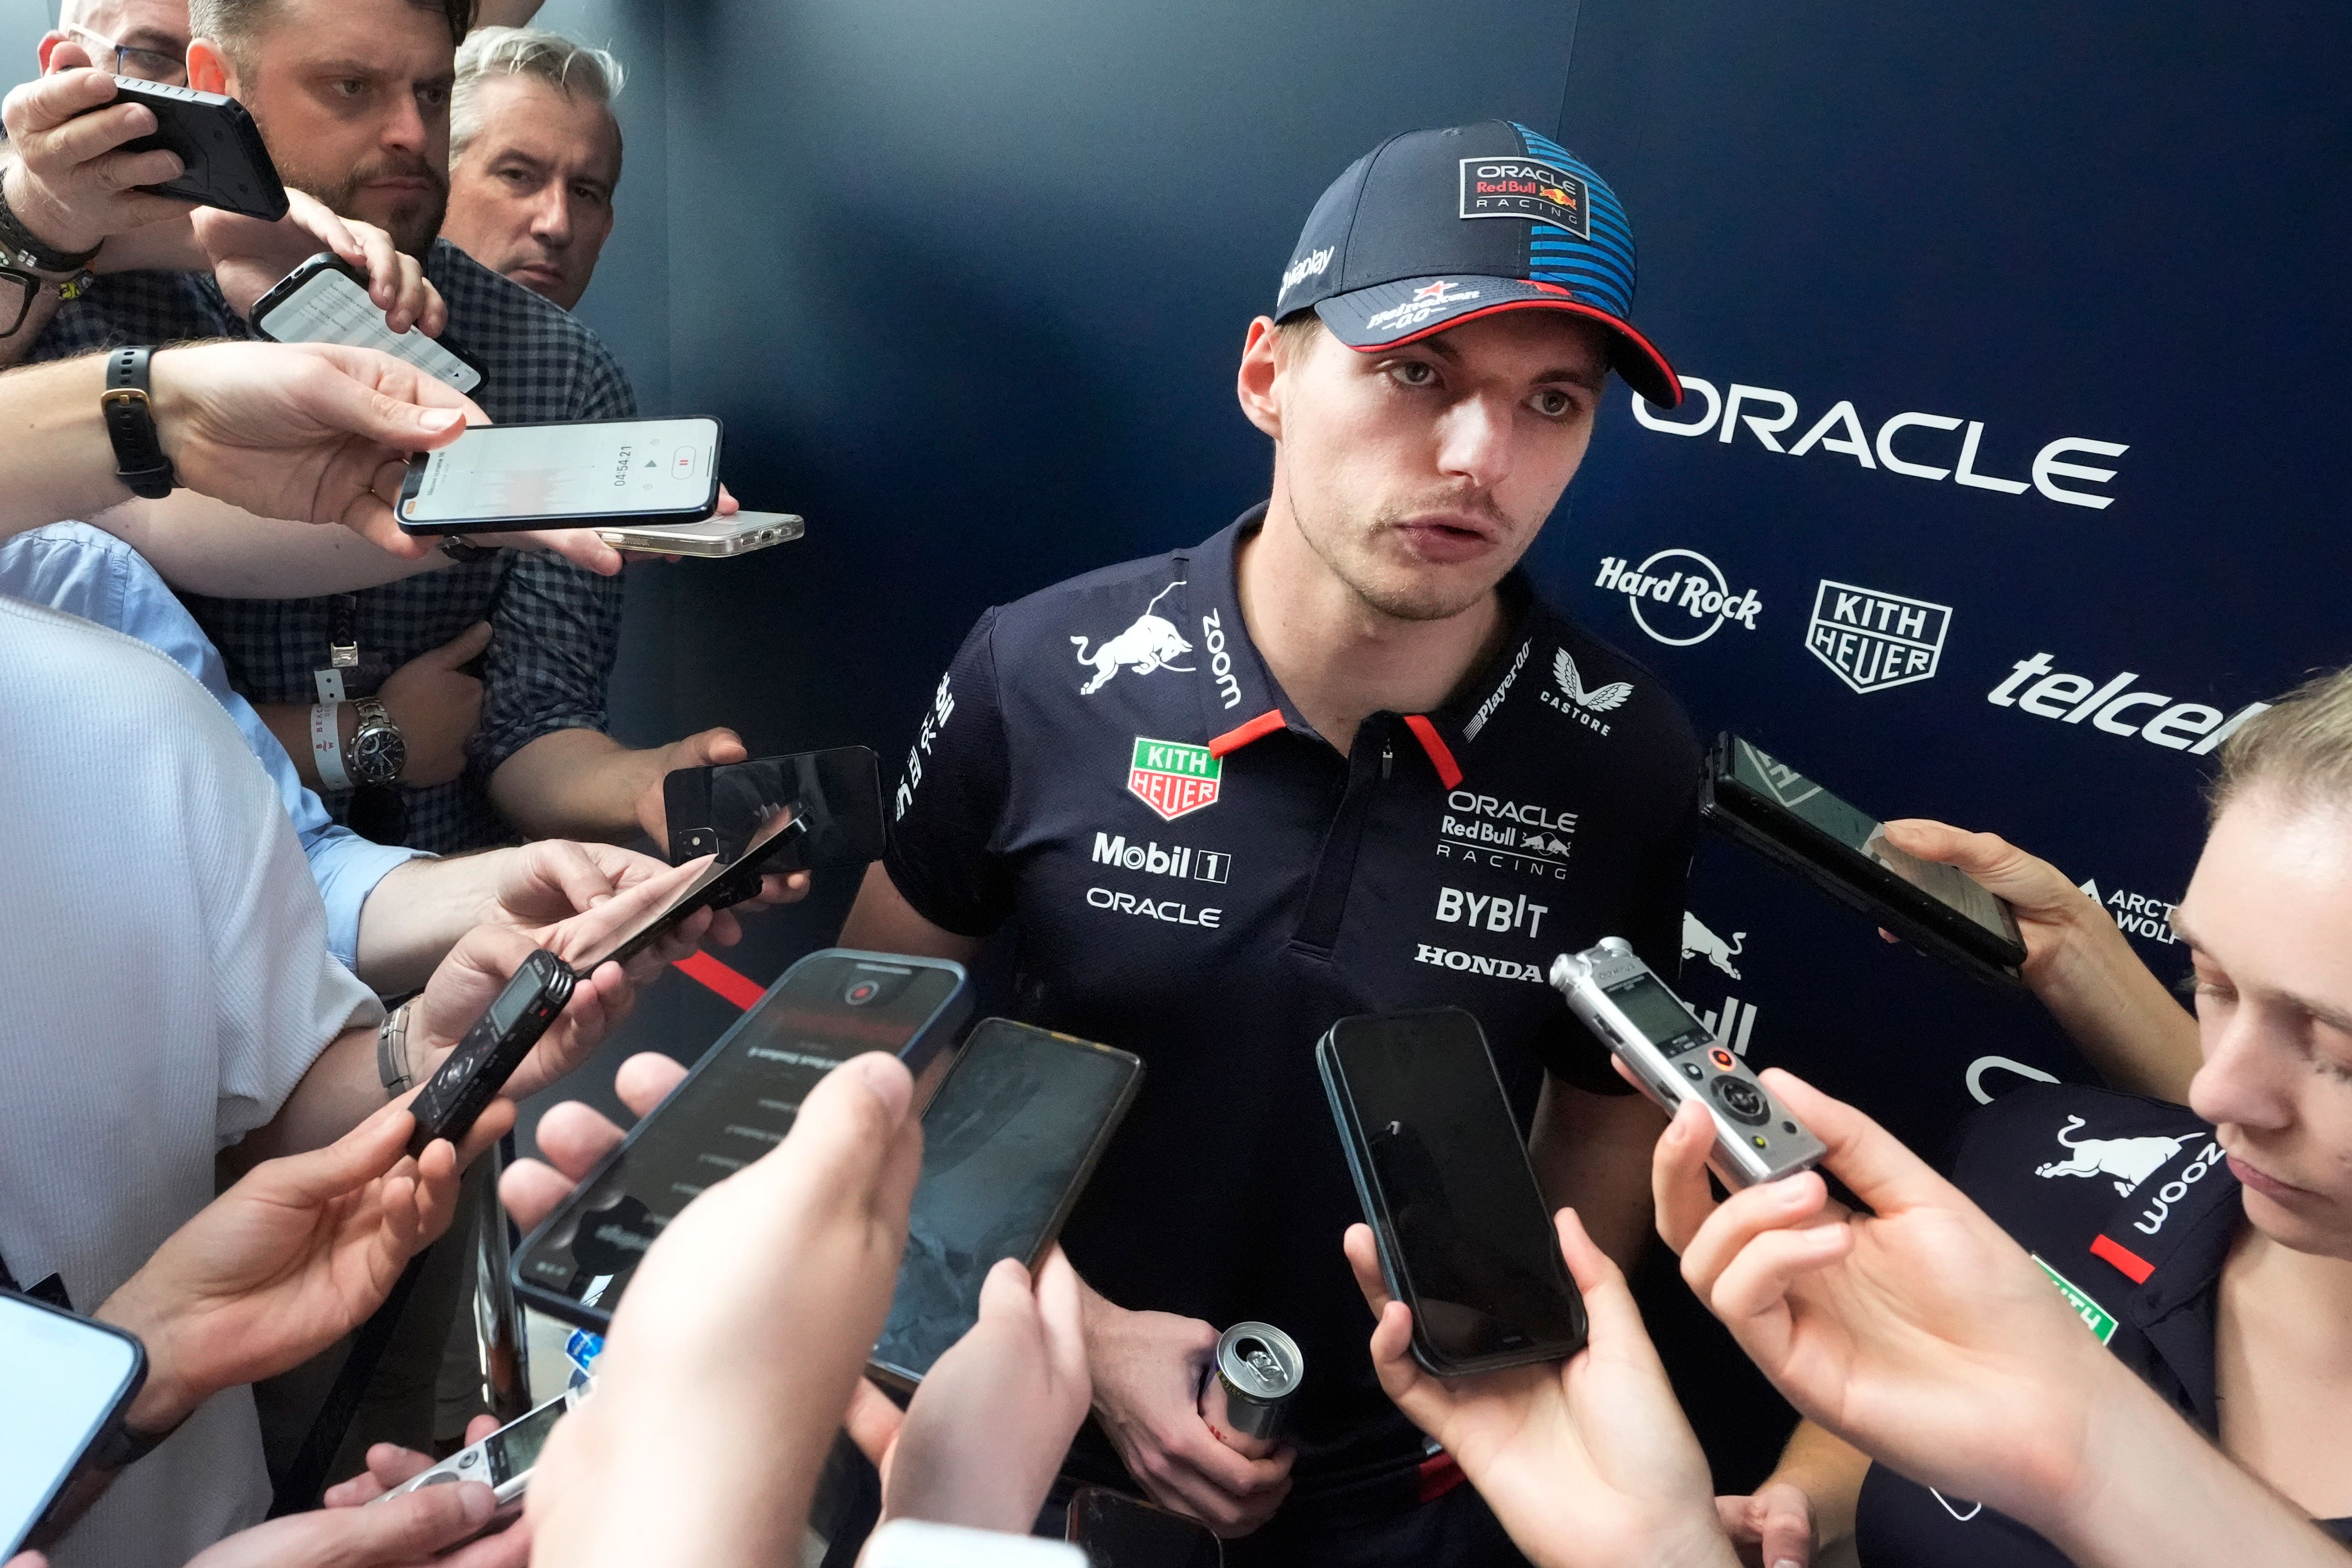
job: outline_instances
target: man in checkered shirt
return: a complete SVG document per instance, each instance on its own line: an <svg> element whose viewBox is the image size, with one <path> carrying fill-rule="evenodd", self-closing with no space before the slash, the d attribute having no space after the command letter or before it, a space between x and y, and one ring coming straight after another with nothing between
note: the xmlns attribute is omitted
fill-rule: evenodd
<svg viewBox="0 0 2352 1568"><path fill-rule="evenodd" d="M314 787L320 783L309 737L315 671L328 665L331 620L348 616L361 663L342 672L346 697L370 696L413 660L435 700L418 704L446 730L471 695L456 668L487 622L478 716L454 779L404 787L407 844L444 853L537 836L627 838L641 828L661 838L660 780L668 768L744 755L731 732L711 730L666 747L632 751L603 734L621 615L622 584L549 552L502 550L342 596L287 600L186 598L224 656L233 685L260 710ZM198 0L191 7L190 85L235 96L251 110L288 186L307 191L344 215L377 225L419 261L447 305L446 339L477 362L485 379L471 394L495 423L627 417L637 410L625 373L595 335L564 310L481 266L437 235L447 193L448 84L471 0ZM54 315L30 355L43 361L125 344L255 335L209 273L147 271L107 274ZM352 791L320 789L338 821L349 815ZM414 778L423 736L409 740Z"/></svg>

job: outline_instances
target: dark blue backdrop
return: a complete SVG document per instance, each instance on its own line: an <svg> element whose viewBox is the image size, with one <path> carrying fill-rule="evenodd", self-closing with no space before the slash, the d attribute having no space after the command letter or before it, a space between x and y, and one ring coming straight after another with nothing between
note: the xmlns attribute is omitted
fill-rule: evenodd
<svg viewBox="0 0 2352 1568"><path fill-rule="evenodd" d="M2164 974L2186 967L2159 923L2194 863L2205 759L2138 731L2179 703L2230 715L2347 653L2342 600L2352 549L2325 512L2344 482L2343 301L2346 16L2297 5L1780 4L1152 5L1131 0L811 0L646 8L556 2L548 20L615 37L635 65L621 233L584 312L623 350L652 406L724 416L730 480L747 502L805 512L807 540L742 562L635 569L620 716L641 741L727 721L763 751L863 740L894 770L946 657L981 608L1086 568L1202 537L1261 496L1269 455L1233 404L1233 360L1314 195L1349 160L1392 130L1502 114L1550 129L1616 184L1642 239L1641 322L1705 394L1674 417L1695 434L1646 428L1614 392L1585 470L1530 559L1548 591L1666 676L1706 726L1734 724L1866 808L1997 829L2054 860L2123 911L2154 908L2139 947ZM1931 1148L1971 1103L1968 1070L1992 1055L2044 1073L2081 1071L2040 1014L1897 949L1797 883L1710 845L1691 894L1695 921L1733 955L1690 960L1685 985L1703 1007L1747 1016L1750 1053L1807 1071ZM1643 1293L1727 1488L1753 1482L1788 1421L1665 1270ZM1911 681L1851 683L1808 643L1824 582L1891 619ZM1606 559L1632 565L1697 573L1760 604L1751 629L1691 614L1597 587ZM833 933L852 889L842 883L755 931L734 961L762 980ZM630 1038L691 1056L724 1025L726 1007L674 978L649 999ZM1989 700L2037 653L2061 680L2027 702ZM1889 647L1831 626L1829 650L1859 674ZM2040 717L2126 674L2106 696L2169 699ZM2167 737L2194 741L2200 710L2182 710Z"/></svg>

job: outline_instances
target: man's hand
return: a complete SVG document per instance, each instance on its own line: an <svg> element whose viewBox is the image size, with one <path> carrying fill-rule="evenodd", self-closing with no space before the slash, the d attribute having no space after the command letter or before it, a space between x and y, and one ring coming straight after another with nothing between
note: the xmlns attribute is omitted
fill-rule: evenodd
<svg viewBox="0 0 2352 1568"><path fill-rule="evenodd" d="M1056 1246L1041 1265L1034 1291L1026 1270L1013 1259L1000 1260L984 1281L975 1325L935 1364L904 1414L869 1382L858 1384L847 1418L848 1433L882 1474L884 1521L905 1518L1021 1534L1029 1531L1088 1407L1090 1396L1078 1277Z"/></svg>
<svg viewBox="0 0 2352 1568"><path fill-rule="evenodd" d="M1737 1560L1717 1520L1707 1463L1678 1406L1622 1272L1587 1236L1574 1210L1563 1208L1556 1219L1562 1256L1584 1299L1590 1325L1587 1346L1569 1360L1444 1381L1423 1371L1412 1354L1412 1311L1387 1294L1370 1228L1351 1225L1343 1246L1365 1299L1378 1321L1370 1343L1371 1361L1384 1391L1405 1415L1451 1453L1520 1549L1539 1568L1632 1568L1637 1564L1729 1564Z"/></svg>
<svg viewBox="0 0 2352 1568"><path fill-rule="evenodd" d="M807 1097L792 1131L773 1151L708 1188L682 1209L647 1251L614 1315L592 1397L554 1428L533 1478L528 1508L547 1560L577 1568L660 1563L788 1562L798 1548L814 1481L886 1315L904 1248L908 1211L922 1159L911 1079L903 1064L878 1051L855 1058L824 1075Z"/></svg>
<svg viewBox="0 0 2352 1568"><path fill-rule="evenodd" d="M445 445L461 434L468 418L485 420L472 402L424 372L380 352L331 345L214 344L157 352L150 361L159 435L183 485L262 517L344 525L391 554L415 559L432 549L430 541L404 535L393 513L409 454Z"/></svg>
<svg viewBox="0 0 2352 1568"><path fill-rule="evenodd" d="M1155 1503L1201 1520L1222 1537L1238 1538L1263 1525L1288 1494L1295 1451L1286 1448L1265 1459L1248 1459L1220 1442L1198 1409L1199 1392L1214 1354L1220 1331L1204 1322L1161 1312L1124 1311L1090 1290L1085 1291L1087 1342L1095 1411L1131 1475Z"/></svg>
<svg viewBox="0 0 2352 1568"><path fill-rule="evenodd" d="M577 969L614 946L618 937L643 917L660 909L704 867L703 860L659 873L577 915L531 932L494 925L478 925L461 938L416 998L408 1026L411 1049L425 1052L420 1078L436 1067L484 1014L534 948L544 948ZM657 976L666 965L691 951L709 924L709 913L700 910L625 967L606 961L579 979L567 1004L509 1081L502 1094L518 1102L554 1082L579 1064L632 1009L635 988Z"/></svg>
<svg viewBox="0 0 2352 1568"><path fill-rule="evenodd" d="M605 1155L624 1139L624 1131L585 1103L566 1101L549 1108L539 1121L536 1135L540 1152L547 1163L523 1157L511 1163L499 1177L499 1198L517 1225L527 1234L544 1222ZM688 1067L659 1052L643 1052L625 1060L616 1074L614 1091L632 1113L642 1118L687 1076Z"/></svg>
<svg viewBox="0 0 2352 1568"><path fill-rule="evenodd" d="M1744 1568L1809 1568L1813 1555L1815 1531L1811 1500L1800 1487L1785 1482L1773 1482L1748 1496L1717 1496L1718 1521L1738 1552Z"/></svg>
<svg viewBox="0 0 2352 1568"><path fill-rule="evenodd" d="M399 782L419 788L452 782L465 771L467 744L478 725L482 701L482 682L461 669L486 651L492 632L488 622L475 623L448 643L416 656L390 674L378 695L402 734L407 757Z"/></svg>
<svg viewBox="0 0 2352 1568"><path fill-rule="evenodd" d="M2064 949L2082 940L2083 928L2091 920L2113 932L2114 921L2054 866L1988 832L1972 832L1927 819L1903 819L1885 822L1885 838L1896 848L1919 858L1954 865L2011 906L2028 951L2024 969L2029 981L2057 960Z"/></svg>
<svg viewBox="0 0 2352 1568"><path fill-rule="evenodd" d="M364 1458L365 1468L356 1475L325 1490L321 1500L327 1508L350 1508L370 1503L440 1462L432 1456L389 1443L373 1444ZM497 1416L484 1413L468 1420L461 1446L478 1444L502 1426Z"/></svg>
<svg viewBox="0 0 2352 1568"><path fill-rule="evenodd" d="M1767 1087L1828 1146L1823 1162L1871 1210L1853 1213L1830 1199L1821 1176L1811 1172L1748 1188L1715 1206L1703 1164L1713 1133L1704 1109L1687 1105L1659 1141L1653 1168L1661 1236L1683 1256L1683 1276L1781 1393L1818 1425L1925 1484L2020 1515L2038 1500L2069 1492L2084 1465L2095 1396L2113 1362L2022 1249L1969 1200L1867 1117L1778 1068L1766 1070Z"/></svg>
<svg viewBox="0 0 2352 1568"><path fill-rule="evenodd" d="M309 194L289 189L288 215L276 221L251 218L213 208L197 208L191 216L194 240L209 262L228 305L246 320L261 296L297 267L324 248L366 275L370 300L385 314L387 329L397 335L414 325L427 336L437 336L446 325L446 306L416 259L400 252L385 231L358 220L342 218Z"/></svg>
<svg viewBox="0 0 2352 1568"><path fill-rule="evenodd" d="M649 780L636 797L635 811L638 821L656 845L666 846L668 841L664 781L671 771L698 766L738 763L748 759L748 751L739 736L730 728L718 727L692 735L646 754L650 761Z"/></svg>
<svg viewBox="0 0 2352 1568"><path fill-rule="evenodd" d="M287 1371L332 1343L380 1306L410 1258L446 1228L454 1211L460 1166L510 1125L510 1107L481 1117L460 1151L438 1139L415 1161L404 1152L415 1123L404 1106L392 1104L325 1149L263 1162L182 1227L100 1308L97 1316L137 1333L149 1352L149 1376L128 1416L129 1425L141 1431L169 1430L215 1392Z"/></svg>
<svg viewBox="0 0 2352 1568"><path fill-rule="evenodd" d="M448 1549L480 1529L497 1509L492 1488L476 1480L427 1488L371 1508L332 1508L285 1516L227 1537L192 1559L185 1568L522 1568L530 1554L530 1536L522 1524L451 1552Z"/></svg>
<svg viewBox="0 0 2352 1568"><path fill-rule="evenodd" d="M16 155L0 175L8 206L37 239L61 252L79 254L97 246L105 239L156 222L186 216L191 203L142 193L133 187L167 182L184 172L179 156L165 151L122 152L122 144L156 131L153 110L139 102L114 103L118 92L110 74L92 68L81 46L68 42L55 47L48 73L15 88L0 105L0 119Z"/></svg>

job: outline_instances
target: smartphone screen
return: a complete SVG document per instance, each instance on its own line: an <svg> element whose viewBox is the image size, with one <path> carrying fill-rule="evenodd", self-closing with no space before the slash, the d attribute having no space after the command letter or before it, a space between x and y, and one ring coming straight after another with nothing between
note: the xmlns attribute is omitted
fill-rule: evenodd
<svg viewBox="0 0 2352 1568"><path fill-rule="evenodd" d="M767 1153L787 1134L807 1093L824 1074L851 1056L879 1050L903 1053L911 1042L937 1040L935 1023L960 998L965 983L960 967L827 950L803 958L714 1046L697 1070L635 1128L618 1150L523 1246L513 1269L518 1284L571 1320L599 1325L608 1319L646 1249L684 1206L709 1186Z"/></svg>
<svg viewBox="0 0 2352 1568"><path fill-rule="evenodd" d="M1556 1234L1526 1155L1520 1134L1475 1019L1458 1009L1342 1020L1329 1036L1370 1170L1365 1173L1394 1247L1391 1265L1415 1316L1416 1333L1441 1361L1452 1366L1541 1360L1574 1354L1585 1335L1582 1303L1559 1254Z"/></svg>
<svg viewBox="0 0 2352 1568"><path fill-rule="evenodd" d="M778 869L824 869L865 865L881 856L886 847L878 761L872 751L865 747L848 747L732 764L712 765L709 769L709 810L722 858L736 859L748 851L762 822L780 806L800 810L809 831L797 853L786 852L796 863Z"/></svg>
<svg viewBox="0 0 2352 1568"><path fill-rule="evenodd" d="M1730 773L1735 781L1831 839L1883 867L2008 944L2022 941L2010 909L1998 898L1957 867L1916 858L1887 842L1880 821L1854 808L1816 782L1767 755L1744 739L1733 737Z"/></svg>
<svg viewBox="0 0 2352 1568"><path fill-rule="evenodd" d="M13 1555L88 1448L133 1386L144 1360L135 1339L11 1293L0 1292L0 1561Z"/></svg>
<svg viewBox="0 0 2352 1568"><path fill-rule="evenodd" d="M668 515L698 519L709 514L718 501L719 422L707 417L480 426L470 428L449 445L412 458L400 505L401 523L422 528L462 524L481 528L588 518Z"/></svg>
<svg viewBox="0 0 2352 1568"><path fill-rule="evenodd" d="M371 301L364 287L338 267L322 266L255 323L261 330L281 343L327 343L381 350L413 365L464 393L481 383L482 376L474 367L413 327L398 335L389 331L383 312Z"/></svg>
<svg viewBox="0 0 2352 1568"><path fill-rule="evenodd" d="M982 1282L996 1262L1010 1256L1032 1267L1051 1242L1131 1101L1143 1067L1134 1055L1008 1020L990 1018L977 1026L922 1117L925 1156L910 1214L908 1243L888 1318L872 1358L874 1366L907 1382L918 1381L976 1322Z"/></svg>

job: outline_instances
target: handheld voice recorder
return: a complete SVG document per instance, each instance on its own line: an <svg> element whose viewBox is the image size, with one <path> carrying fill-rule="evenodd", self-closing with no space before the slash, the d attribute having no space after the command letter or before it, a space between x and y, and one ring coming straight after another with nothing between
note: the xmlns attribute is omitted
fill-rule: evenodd
<svg viewBox="0 0 2352 1568"><path fill-rule="evenodd" d="M593 1387L593 1379L564 1393L372 1500L378 1503L432 1486L475 1479L491 1486L499 1506L480 1534L502 1529L518 1518L530 1479L547 1439L559 1419L587 1396Z"/></svg>
<svg viewBox="0 0 2352 1568"><path fill-rule="evenodd" d="M482 1110L487 1107L568 1002L579 977L573 969L550 951L533 950L491 1006L431 1077L410 1105L416 1122L408 1150L418 1156L437 1137L461 1142Z"/></svg>
<svg viewBox="0 0 2352 1568"><path fill-rule="evenodd" d="M1810 1169L1826 1152L1824 1146L1769 1093L1750 1068L1700 1022L1622 938L1611 936L1580 954L1559 956L1550 969L1549 981L1565 998L1571 1011L1629 1067L1642 1090L1672 1116L1686 1100L1705 1105L1715 1124L1715 1149L1710 1163L1727 1187L1736 1190Z"/></svg>

